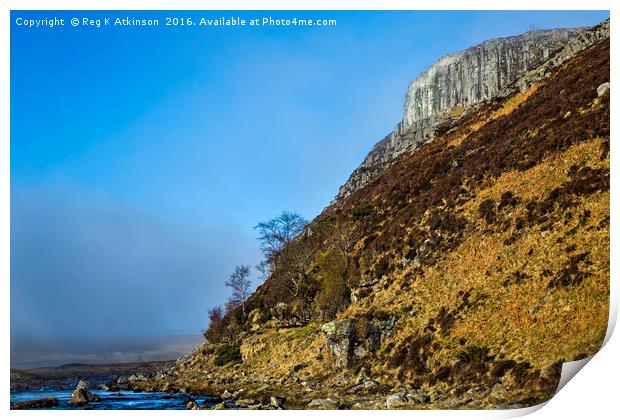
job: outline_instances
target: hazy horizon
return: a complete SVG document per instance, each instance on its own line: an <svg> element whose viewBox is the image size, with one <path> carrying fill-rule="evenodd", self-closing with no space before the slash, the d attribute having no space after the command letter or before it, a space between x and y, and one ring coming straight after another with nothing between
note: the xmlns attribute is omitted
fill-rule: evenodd
<svg viewBox="0 0 620 420"><path fill-rule="evenodd" d="M114 339L104 339L96 337L73 337L62 341L41 339L36 337L11 337L11 368L23 369L45 367L54 367L66 364L76 363L83 364L112 364L136 362L166 361L174 360L190 351L205 340L201 335L176 335L170 336L135 337L121 337Z"/></svg>

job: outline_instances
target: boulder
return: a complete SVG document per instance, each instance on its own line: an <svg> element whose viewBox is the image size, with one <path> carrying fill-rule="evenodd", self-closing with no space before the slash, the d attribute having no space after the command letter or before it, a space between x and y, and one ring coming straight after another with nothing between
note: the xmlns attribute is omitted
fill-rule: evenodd
<svg viewBox="0 0 620 420"><path fill-rule="evenodd" d="M383 402L381 401L377 401L369 400L367 401L359 401L353 404L351 408L357 410L363 410L376 409L383 408Z"/></svg>
<svg viewBox="0 0 620 420"><path fill-rule="evenodd" d="M405 392L398 392L387 396L385 404L388 409L392 409L404 407L404 406L408 405L408 400L406 396Z"/></svg>
<svg viewBox="0 0 620 420"><path fill-rule="evenodd" d="M429 394L419 389L408 391L402 391L394 393L388 396L386 400L385 404L388 409L392 409L415 405L420 404L424 404L429 403L431 399Z"/></svg>
<svg viewBox="0 0 620 420"><path fill-rule="evenodd" d="M87 389L91 389L94 388L92 384L89 382L82 379L80 379L77 384L76 389L81 388Z"/></svg>
<svg viewBox="0 0 620 420"><path fill-rule="evenodd" d="M232 393L231 393L227 390L226 390L221 394L221 398L224 400L231 399L232 397Z"/></svg>
<svg viewBox="0 0 620 420"><path fill-rule="evenodd" d="M252 331L257 331L262 327L261 322L261 320L263 317L262 311L258 308L254 308L248 315L248 320Z"/></svg>
<svg viewBox="0 0 620 420"><path fill-rule="evenodd" d="M189 399L186 404L187 409L190 410L200 410L200 408L194 399Z"/></svg>
<svg viewBox="0 0 620 420"><path fill-rule="evenodd" d="M13 404L12 408L17 409L30 409L49 408L58 407L58 400L52 397L48 398L41 399L31 400L16 402Z"/></svg>
<svg viewBox="0 0 620 420"><path fill-rule="evenodd" d="M285 398L277 396L271 396L270 399L270 406L271 406L275 408L283 408L283 405L285 401Z"/></svg>
<svg viewBox="0 0 620 420"><path fill-rule="evenodd" d="M431 399L429 394L423 391L418 389L418 390L409 391L406 396L407 396L408 401L409 401L420 404L424 404L429 403Z"/></svg>
<svg viewBox="0 0 620 420"><path fill-rule="evenodd" d="M364 389L371 391L377 390L379 388L379 384L377 381L371 380L364 380L362 384Z"/></svg>
<svg viewBox="0 0 620 420"><path fill-rule="evenodd" d="M245 390L246 389L240 389L232 393L232 398L234 399L238 399Z"/></svg>
<svg viewBox="0 0 620 420"><path fill-rule="evenodd" d="M333 400L329 398L324 398L326 399L313 399L307 406L308 408L317 409L335 409L337 408L337 404Z"/></svg>
<svg viewBox="0 0 620 420"><path fill-rule="evenodd" d="M358 381L357 385L354 386L347 391L347 393L352 394L356 394L362 392L367 392L365 393L377 391L379 387L379 382L369 379L365 379L367 380Z"/></svg>
<svg viewBox="0 0 620 420"><path fill-rule="evenodd" d="M328 348L334 359L336 368L343 368L350 367L354 359L361 359L375 352L380 349L382 343L386 341L393 333L397 319L394 315L384 319L358 320L354 322L348 319L329 322L325 324L321 327L321 331L326 334Z"/></svg>
<svg viewBox="0 0 620 420"><path fill-rule="evenodd" d="M96 402L101 400L97 395L92 393L84 388L76 388L73 392L71 396L70 403L75 404L87 404L90 402Z"/></svg>

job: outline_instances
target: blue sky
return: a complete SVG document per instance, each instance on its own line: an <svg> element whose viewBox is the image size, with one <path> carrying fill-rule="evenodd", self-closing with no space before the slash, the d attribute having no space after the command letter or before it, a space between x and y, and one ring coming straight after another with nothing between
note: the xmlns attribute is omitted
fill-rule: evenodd
<svg viewBox="0 0 620 420"><path fill-rule="evenodd" d="M256 264L260 258L253 226L285 210L297 211L310 219L320 213L372 146L400 121L406 84L441 56L494 37L514 35L535 28L590 26L608 17L608 12L173 12L174 16L284 16L336 18L338 26L317 28L77 28L31 29L15 26L16 17L167 17L168 12L12 12L11 43L11 336L31 335L37 337L192 334L206 326L206 309L227 300L224 281L236 264Z"/></svg>

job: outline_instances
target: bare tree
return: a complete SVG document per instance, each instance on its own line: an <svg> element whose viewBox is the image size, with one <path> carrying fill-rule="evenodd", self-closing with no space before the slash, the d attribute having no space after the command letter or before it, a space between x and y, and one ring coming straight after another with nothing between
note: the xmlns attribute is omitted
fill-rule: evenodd
<svg viewBox="0 0 620 420"><path fill-rule="evenodd" d="M245 303L250 294L250 289L251 283L249 279L250 273L251 272L249 266L245 265L240 265L235 267L235 271L231 275L225 285L232 289L232 296L230 297L229 302L234 308L241 306L243 315L245 316Z"/></svg>
<svg viewBox="0 0 620 420"><path fill-rule="evenodd" d="M255 266L256 271L259 273L259 277L262 282L266 281L270 274L271 270L270 263L266 260L264 260Z"/></svg>
<svg viewBox="0 0 620 420"><path fill-rule="evenodd" d="M285 286L294 297L298 296L304 283L306 282L306 271L310 264L313 258L313 253L310 245L307 241L301 240L290 243L286 248L284 248L278 256L278 268L283 276L287 279Z"/></svg>
<svg viewBox="0 0 620 420"><path fill-rule="evenodd" d="M298 214L292 212L284 211L277 217L268 221L259 223L255 228L258 230L259 234L258 238L261 248L266 260L271 263L279 254L286 245L292 240L301 234L307 222L303 217Z"/></svg>

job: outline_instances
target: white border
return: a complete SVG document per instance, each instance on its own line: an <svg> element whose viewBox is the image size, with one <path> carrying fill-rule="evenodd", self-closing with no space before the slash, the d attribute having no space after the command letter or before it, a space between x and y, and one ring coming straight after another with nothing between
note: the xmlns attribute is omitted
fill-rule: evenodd
<svg viewBox="0 0 620 420"><path fill-rule="evenodd" d="M96 411L81 412L51 411L40 412L28 411L9 411L10 322L9 263L10 259L9 214L10 210L9 193L10 120L9 115L10 93L9 57L10 47L10 10L281 10L343 10L350 9L373 10L590 10L610 10L612 17L612 35L615 31L614 17L618 2L602 0L538 0L504 1L476 0L464 1L452 0L418 1L394 0L372 1L305 0L293 2L282 0L242 0L231 2L220 0L203 1L197 0L163 1L113 0L97 1L60 0L0 1L0 46L3 59L0 71L3 95L0 101L0 230L0 279L3 289L0 295L3 320L0 335L2 356L4 363L0 410L16 418L42 416L57 418L84 415L102 418L110 412ZM586 417L611 418L611 413L618 414L616 379L619 373L619 364L615 355L620 354L620 345L617 338L610 339L617 318L618 300L618 255L614 239L618 237L617 206L612 198L611 209L611 294L610 319L605 346L584 369L578 380L572 381L541 410L533 414L535 418L582 418ZM322 413L347 418L357 418L361 416L435 418L486 418L511 417L526 414L532 409L503 411L381 411L365 412L353 411ZM291 412L217 411L205 415L222 418L271 416L283 418ZM617 155L615 114L618 93L614 88L618 69L614 65L611 76L612 80L611 156ZM173 412L151 411L146 414L151 418L166 418L191 415L188 412ZM618 169L611 166L611 197L617 197ZM313 418L321 414L314 411L302 411L292 414L304 418ZM140 412L114 412L114 416L141 416ZM612 42L612 63L616 63L616 43Z"/></svg>

